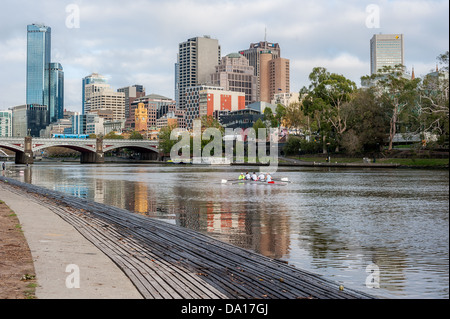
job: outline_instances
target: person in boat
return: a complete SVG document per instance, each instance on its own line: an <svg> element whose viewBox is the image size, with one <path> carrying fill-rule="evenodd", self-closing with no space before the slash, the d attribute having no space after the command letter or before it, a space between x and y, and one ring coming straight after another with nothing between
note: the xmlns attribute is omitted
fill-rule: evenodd
<svg viewBox="0 0 450 319"><path fill-rule="evenodd" d="M269 172L266 177L266 181L269 182L273 181L272 180L272 178Z"/></svg>
<svg viewBox="0 0 450 319"><path fill-rule="evenodd" d="M251 178L253 181L257 181L258 179L258 178L255 172L254 171L251 177Z"/></svg>
<svg viewBox="0 0 450 319"><path fill-rule="evenodd" d="M244 173L241 173L238 179L241 180L245 179L245 177Z"/></svg>
<svg viewBox="0 0 450 319"><path fill-rule="evenodd" d="M264 173L261 172L259 176L258 177L259 182L260 181L264 181L265 180L265 176Z"/></svg>
<svg viewBox="0 0 450 319"><path fill-rule="evenodd" d="M246 180L250 180L251 178L250 174L247 172L246 173L245 178Z"/></svg>

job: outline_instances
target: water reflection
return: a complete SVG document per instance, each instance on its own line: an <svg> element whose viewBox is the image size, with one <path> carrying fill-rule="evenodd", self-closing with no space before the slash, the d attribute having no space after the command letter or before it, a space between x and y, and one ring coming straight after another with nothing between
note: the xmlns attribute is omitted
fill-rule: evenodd
<svg viewBox="0 0 450 319"><path fill-rule="evenodd" d="M293 183L286 186L220 184L221 179L234 179L240 173L232 167L219 168L170 166L49 164L41 163L31 167L13 166L7 174L20 180L125 209L209 234L214 237L273 258L282 259L301 268L316 272L350 286L382 297L435 298L448 298L448 222L449 196L448 171L356 170L315 169L279 170L279 177L288 176ZM367 289L365 285L367 275L366 266L376 264L380 270L380 289Z"/></svg>

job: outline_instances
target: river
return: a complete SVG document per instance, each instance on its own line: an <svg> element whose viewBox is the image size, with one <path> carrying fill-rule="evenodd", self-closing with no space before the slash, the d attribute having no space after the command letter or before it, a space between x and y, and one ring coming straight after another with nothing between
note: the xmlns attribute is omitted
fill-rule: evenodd
<svg viewBox="0 0 450 319"><path fill-rule="evenodd" d="M299 268L320 274L345 286L354 288L382 298L449 298L449 171L443 170L321 168L279 168L274 178L288 177L291 182L284 185L222 183L222 179L233 180L242 172L252 167L219 167L170 165L120 164L83 165L76 163L41 162L29 166L8 164L5 175L19 180L125 209L202 232L219 239L273 258L281 259Z"/></svg>

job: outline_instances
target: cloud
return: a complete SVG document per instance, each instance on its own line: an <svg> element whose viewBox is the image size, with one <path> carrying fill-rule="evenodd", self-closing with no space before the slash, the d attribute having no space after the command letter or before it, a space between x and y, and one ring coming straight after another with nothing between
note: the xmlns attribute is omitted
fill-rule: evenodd
<svg viewBox="0 0 450 319"><path fill-rule="evenodd" d="M329 72L334 73L341 74L353 81L359 86L360 82L360 77L365 74L360 72L363 70L368 68L367 64L359 58L348 53L343 53L331 59L319 57L308 59L297 59L291 60L291 73L297 73L302 75L307 78L314 67L325 67ZM301 87L291 88L298 91ZM367 70L367 74L369 70Z"/></svg>
<svg viewBox="0 0 450 319"><path fill-rule="evenodd" d="M369 73L369 42L374 33L403 33L405 37L405 61L409 70L414 65L416 75L425 74L434 67L436 56L448 50L449 4L447 0L394 0L360 1L253 0L246 1L232 0L215 1L203 0L138 0L127 2L115 0L74 0L70 1L42 0L30 1L19 0L2 3L0 46L0 109L25 103L26 43L26 25L35 22L42 22L52 27L52 60L62 64L65 72L65 105L81 111L81 78L95 72L108 76L109 83L116 89L128 85L143 84L148 92L156 93L174 98L174 67L179 43L196 36L210 35L219 40L223 55L248 48L251 43L262 41L267 30L267 41L280 43L282 56L291 60L291 91L297 91L308 83L308 76L314 66L322 66L333 72L340 73L359 84L359 78ZM366 7L371 3L380 8L380 29L371 29L366 26ZM76 4L79 8L80 28L70 28L65 25L68 15L66 5Z"/></svg>

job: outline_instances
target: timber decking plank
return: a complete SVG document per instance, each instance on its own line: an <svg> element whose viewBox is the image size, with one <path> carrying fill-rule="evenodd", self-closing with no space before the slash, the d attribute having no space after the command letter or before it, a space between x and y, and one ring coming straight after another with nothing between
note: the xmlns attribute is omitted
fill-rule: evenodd
<svg viewBox="0 0 450 319"><path fill-rule="evenodd" d="M173 281L171 278L179 274L176 272L180 271L176 266L169 269L160 270L150 267L145 259L150 260L156 256L145 256L141 253L147 254L141 246L131 247L137 243L132 243L132 245L128 245L130 249L133 249L136 253L132 256L141 262L140 267L141 268L140 273L145 277L149 283L153 283L153 287L159 291L158 286L163 288L167 290L166 284L171 287L178 286L179 290L173 290L169 291L170 295L175 298L183 297L184 298L214 298L223 297L225 296L212 292L208 289L209 294L205 293L203 288L208 285L204 283L194 286L190 281L198 282L198 278L195 277L190 274L185 274L191 276L187 278L185 276L177 281ZM108 232L111 237L113 232L116 232L115 238L121 235L115 231L114 227L108 227L100 234L105 235L104 232ZM94 223L97 224L95 228L98 232L102 225L94 220L90 219L89 223L92 228ZM113 258L121 257L121 255L117 254L117 251L113 251L111 247L109 247ZM158 278L165 279L167 282L162 283ZM155 292L151 290L152 296L155 296ZM64 213L58 212L63 215L62 218L65 218ZM157 281L159 285L155 285L155 280ZM83 227L83 225L78 224L79 227ZM166 264L165 266L170 267L171 265ZM100 245L97 241L95 245ZM158 293L156 293L157 297L160 297ZM160 264L158 268L162 268ZM155 276L160 276L157 278L153 277ZM141 248L141 251L136 250ZM188 281L183 281L182 279L187 280ZM129 239L123 239L126 241ZM119 258L123 260L125 258ZM128 253L128 258L130 257Z"/></svg>

